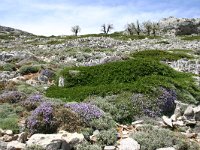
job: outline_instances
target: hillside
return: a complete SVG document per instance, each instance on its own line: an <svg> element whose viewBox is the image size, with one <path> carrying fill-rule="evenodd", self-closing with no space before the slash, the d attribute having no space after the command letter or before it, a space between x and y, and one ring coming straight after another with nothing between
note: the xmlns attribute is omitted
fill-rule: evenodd
<svg viewBox="0 0 200 150"><path fill-rule="evenodd" d="M178 36L169 34L153 36L147 36L144 32L140 35L128 35L123 32L116 32L108 35L100 34L94 34L75 36L50 36L50 37L34 35L24 31L0 26L0 149L5 150L9 148L39 150L48 149L56 150L60 149L67 150L73 149L78 150L125 150L123 149L131 150L135 147L135 150L156 150L169 147L173 150L200 150L200 60L200 39L198 35L184 35ZM164 24L170 24L177 27L177 19L173 18L169 18L161 21L164 29ZM198 19L194 20L180 19L179 23L187 21L198 22ZM172 28L169 32L173 30L178 28Z"/></svg>

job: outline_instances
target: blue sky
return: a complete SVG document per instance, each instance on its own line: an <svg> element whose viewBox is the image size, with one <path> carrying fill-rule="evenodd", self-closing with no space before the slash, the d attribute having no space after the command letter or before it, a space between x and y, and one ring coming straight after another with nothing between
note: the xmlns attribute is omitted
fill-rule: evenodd
<svg viewBox="0 0 200 150"><path fill-rule="evenodd" d="M55 35L72 34L70 30L72 26L77 25L81 26L81 34L92 33L100 33L100 26L105 23L110 23L114 25L114 31L118 31L123 30L126 24L131 22L135 22L137 19L141 22L148 20L156 21L162 18L172 16L184 18L200 18L200 0L0 0L0 25L8 26L16 28L30 32L35 34L44 35Z"/></svg>

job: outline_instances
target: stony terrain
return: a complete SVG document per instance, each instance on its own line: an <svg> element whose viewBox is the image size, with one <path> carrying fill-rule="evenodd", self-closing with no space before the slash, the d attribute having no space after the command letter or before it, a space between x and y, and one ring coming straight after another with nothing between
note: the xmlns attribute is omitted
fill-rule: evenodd
<svg viewBox="0 0 200 150"><path fill-rule="evenodd" d="M3 150L25 150L56 150L60 149L67 150L152 150L200 150L200 79L199 75L200 71L200 40L196 39L192 40L184 40L182 36L168 36L171 34L167 34L153 38L145 37L142 39L133 39L129 36L121 35L116 37L99 35L86 35L77 37L71 36L52 36L50 37L38 36L19 30L0 26L0 149ZM168 20L162 20L163 28L170 21L176 30L177 18L168 18ZM127 67L133 62L138 63L138 69L135 65L135 72L131 73L132 69ZM97 69L108 69L107 73L102 73L104 80L99 77L102 72ZM177 21L181 23L192 20L183 20ZM188 38L198 37L196 34ZM100 81L93 81L92 77L99 80ZM128 76L133 75L134 81ZM140 68L140 64L147 69ZM71 69L63 69L67 67L73 67ZM76 99L71 100L75 94ZM65 95L70 89L69 95ZM86 68L91 66L91 70ZM101 89L105 90L102 94ZM113 67L115 64L118 68ZM198 22L197 18L194 22Z"/></svg>

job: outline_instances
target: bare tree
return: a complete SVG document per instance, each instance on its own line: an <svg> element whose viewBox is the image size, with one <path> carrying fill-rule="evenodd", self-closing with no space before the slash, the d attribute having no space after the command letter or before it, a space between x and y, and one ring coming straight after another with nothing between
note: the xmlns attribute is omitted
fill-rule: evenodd
<svg viewBox="0 0 200 150"><path fill-rule="evenodd" d="M107 24L104 24L100 27L102 28L101 31L103 31L104 34L108 34L113 28L113 25L111 24L105 25Z"/></svg>
<svg viewBox="0 0 200 150"><path fill-rule="evenodd" d="M81 30L81 27L80 29L79 25L75 25L77 26L73 26L71 29L71 30L74 34L76 37L78 34Z"/></svg>
<svg viewBox="0 0 200 150"><path fill-rule="evenodd" d="M148 36L150 36L150 33L152 29L152 23L149 21L145 22L143 22L143 25L146 31Z"/></svg>
<svg viewBox="0 0 200 150"><path fill-rule="evenodd" d="M141 30L140 25L138 19L136 23L136 28L135 29L138 36L140 35Z"/></svg>
<svg viewBox="0 0 200 150"><path fill-rule="evenodd" d="M159 24L154 22L153 24L152 22L152 32L155 38L156 34L156 33L159 29Z"/></svg>
<svg viewBox="0 0 200 150"><path fill-rule="evenodd" d="M140 25L138 19L135 25L134 23L127 24L126 30L130 35L134 35L132 34L137 33L138 37L140 35L141 31Z"/></svg>
<svg viewBox="0 0 200 150"><path fill-rule="evenodd" d="M126 33L127 31L129 35L133 35L135 30L135 28L136 28L134 23L129 23L131 24L127 24L126 29Z"/></svg>

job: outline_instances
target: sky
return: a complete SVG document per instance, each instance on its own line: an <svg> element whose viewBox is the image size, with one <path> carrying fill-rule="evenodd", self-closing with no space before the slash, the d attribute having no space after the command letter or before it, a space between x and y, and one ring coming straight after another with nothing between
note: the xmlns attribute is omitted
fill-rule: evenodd
<svg viewBox="0 0 200 150"><path fill-rule="evenodd" d="M5 26L12 27L26 31L32 33L39 35L72 35L71 27L78 24L81 28L80 34L84 34L101 33L101 24L113 24L114 28L113 32L116 31L122 31L127 23L136 22L137 19L139 22L148 21L148 20L155 21L171 16L183 18L200 18L200 0L0 0L0 25Z"/></svg>

